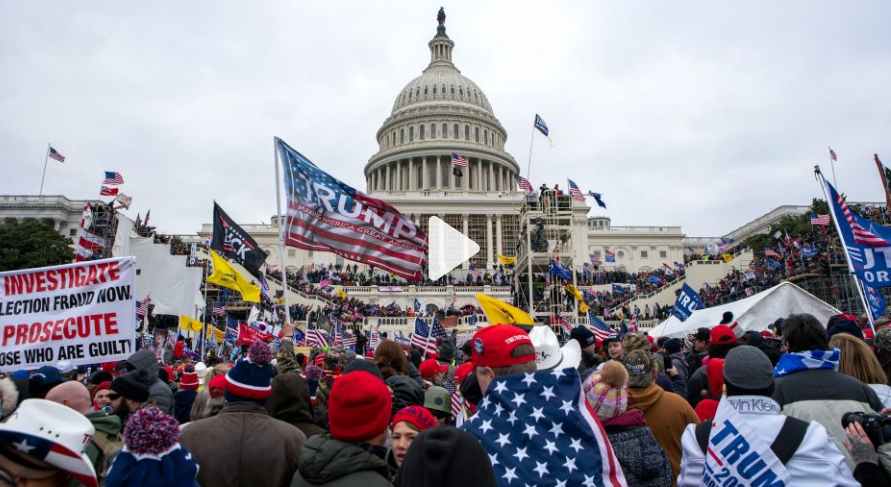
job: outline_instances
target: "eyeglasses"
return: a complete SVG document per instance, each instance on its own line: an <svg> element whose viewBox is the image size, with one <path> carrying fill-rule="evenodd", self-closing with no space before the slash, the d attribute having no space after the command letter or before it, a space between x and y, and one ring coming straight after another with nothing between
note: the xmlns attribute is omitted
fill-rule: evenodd
<svg viewBox="0 0 891 487"><path fill-rule="evenodd" d="M110 392L107 397L111 400L116 400L123 396L122 395L114 392Z"/></svg>

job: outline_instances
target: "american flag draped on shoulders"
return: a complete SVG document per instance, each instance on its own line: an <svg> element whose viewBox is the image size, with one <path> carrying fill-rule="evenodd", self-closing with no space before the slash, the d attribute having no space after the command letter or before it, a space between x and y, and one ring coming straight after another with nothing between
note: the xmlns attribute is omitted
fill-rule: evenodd
<svg viewBox="0 0 891 487"><path fill-rule="evenodd" d="M614 487L627 485L625 479L602 425L588 406L581 388L580 377L575 369L558 369L499 377L492 382L478 408L477 414L464 423L465 430L479 440L489 455L498 484L502 487L530 485L568 487L572 486L595 487Z"/></svg>

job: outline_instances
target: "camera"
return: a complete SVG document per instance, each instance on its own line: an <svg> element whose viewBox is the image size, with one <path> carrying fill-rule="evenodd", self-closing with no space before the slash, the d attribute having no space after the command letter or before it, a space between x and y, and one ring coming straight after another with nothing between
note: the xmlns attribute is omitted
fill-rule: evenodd
<svg viewBox="0 0 891 487"><path fill-rule="evenodd" d="M885 416L877 413L855 412L847 412L842 416L841 423L845 429L852 423L859 423L876 449L891 438L891 418Z"/></svg>

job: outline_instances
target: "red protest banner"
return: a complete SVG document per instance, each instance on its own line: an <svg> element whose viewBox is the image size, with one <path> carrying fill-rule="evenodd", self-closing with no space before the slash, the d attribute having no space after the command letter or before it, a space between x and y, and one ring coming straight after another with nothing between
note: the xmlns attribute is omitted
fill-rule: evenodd
<svg viewBox="0 0 891 487"><path fill-rule="evenodd" d="M274 337L272 335L265 333L246 325L243 323L239 323L238 332L238 336L236 341L236 345L249 345L259 340L260 341L268 342L272 341Z"/></svg>

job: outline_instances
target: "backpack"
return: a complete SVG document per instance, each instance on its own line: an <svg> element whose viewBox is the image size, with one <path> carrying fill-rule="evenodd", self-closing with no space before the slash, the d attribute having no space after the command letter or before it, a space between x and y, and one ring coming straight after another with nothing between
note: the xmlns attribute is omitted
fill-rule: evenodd
<svg viewBox="0 0 891 487"><path fill-rule="evenodd" d="M808 422L792 417L787 416L779 433L770 446L770 448L784 466L791 459L801 444L806 434L809 424ZM695 426L695 437L703 453L706 454L708 441L712 423L712 418Z"/></svg>
<svg viewBox="0 0 891 487"><path fill-rule="evenodd" d="M120 433L112 435L97 431L90 441L90 445L97 455L93 462L99 484L104 486L106 475L112 463L117 455L123 447L123 439Z"/></svg>

